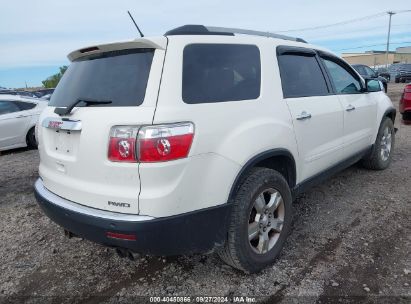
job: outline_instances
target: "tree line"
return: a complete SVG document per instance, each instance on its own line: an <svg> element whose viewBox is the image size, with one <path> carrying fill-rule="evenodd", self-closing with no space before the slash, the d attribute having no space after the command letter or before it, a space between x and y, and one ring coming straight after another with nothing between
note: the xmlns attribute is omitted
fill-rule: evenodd
<svg viewBox="0 0 411 304"><path fill-rule="evenodd" d="M42 81L43 86L46 88L55 88L59 82L61 78L65 72L67 70L68 66L63 66L59 67L59 72L49 77L45 80Z"/></svg>

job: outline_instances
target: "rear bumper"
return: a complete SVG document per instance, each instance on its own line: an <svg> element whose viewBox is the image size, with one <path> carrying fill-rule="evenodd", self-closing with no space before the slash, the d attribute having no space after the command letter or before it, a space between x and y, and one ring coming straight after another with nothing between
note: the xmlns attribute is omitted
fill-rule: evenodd
<svg viewBox="0 0 411 304"><path fill-rule="evenodd" d="M147 216L122 214L95 209L83 206L59 197L45 188L40 178L35 182L35 195L40 207L49 218L65 229L81 237L106 246L125 248L135 252L156 255L173 255L206 252L224 244L227 233L231 205L227 204L169 217L155 218ZM111 232L135 236L135 240L126 240L107 237L107 232Z"/></svg>

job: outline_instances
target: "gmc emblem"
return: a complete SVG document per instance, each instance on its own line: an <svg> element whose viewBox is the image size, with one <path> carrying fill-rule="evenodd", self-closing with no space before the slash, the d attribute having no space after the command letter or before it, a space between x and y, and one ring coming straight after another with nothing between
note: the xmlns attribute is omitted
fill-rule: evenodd
<svg viewBox="0 0 411 304"><path fill-rule="evenodd" d="M111 204L111 206L120 207L125 207L130 208L130 204L126 203L117 202L109 201L108 202L109 207Z"/></svg>
<svg viewBox="0 0 411 304"><path fill-rule="evenodd" d="M51 128L56 129L60 129L62 124L64 123L61 121L49 121L48 127Z"/></svg>

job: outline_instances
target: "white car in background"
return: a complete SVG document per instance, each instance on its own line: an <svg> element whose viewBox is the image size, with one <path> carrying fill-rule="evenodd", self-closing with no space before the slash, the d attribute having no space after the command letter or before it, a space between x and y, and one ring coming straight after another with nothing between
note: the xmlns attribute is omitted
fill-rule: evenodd
<svg viewBox="0 0 411 304"><path fill-rule="evenodd" d="M37 147L35 132L35 126L41 112L48 104L46 100L32 98L28 98L14 95L0 95L0 151L28 146L33 148Z"/></svg>

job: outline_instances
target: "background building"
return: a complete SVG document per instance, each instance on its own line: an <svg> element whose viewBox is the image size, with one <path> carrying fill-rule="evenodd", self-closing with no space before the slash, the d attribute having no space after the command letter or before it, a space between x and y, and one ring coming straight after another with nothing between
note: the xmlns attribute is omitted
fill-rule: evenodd
<svg viewBox="0 0 411 304"><path fill-rule="evenodd" d="M364 53L342 53L341 55L348 63L353 64L364 64L372 67L377 66L382 66L386 64L386 55L385 51L367 51ZM390 51L388 55L388 64L399 63L411 63L411 46L406 47L399 47L394 51Z"/></svg>

